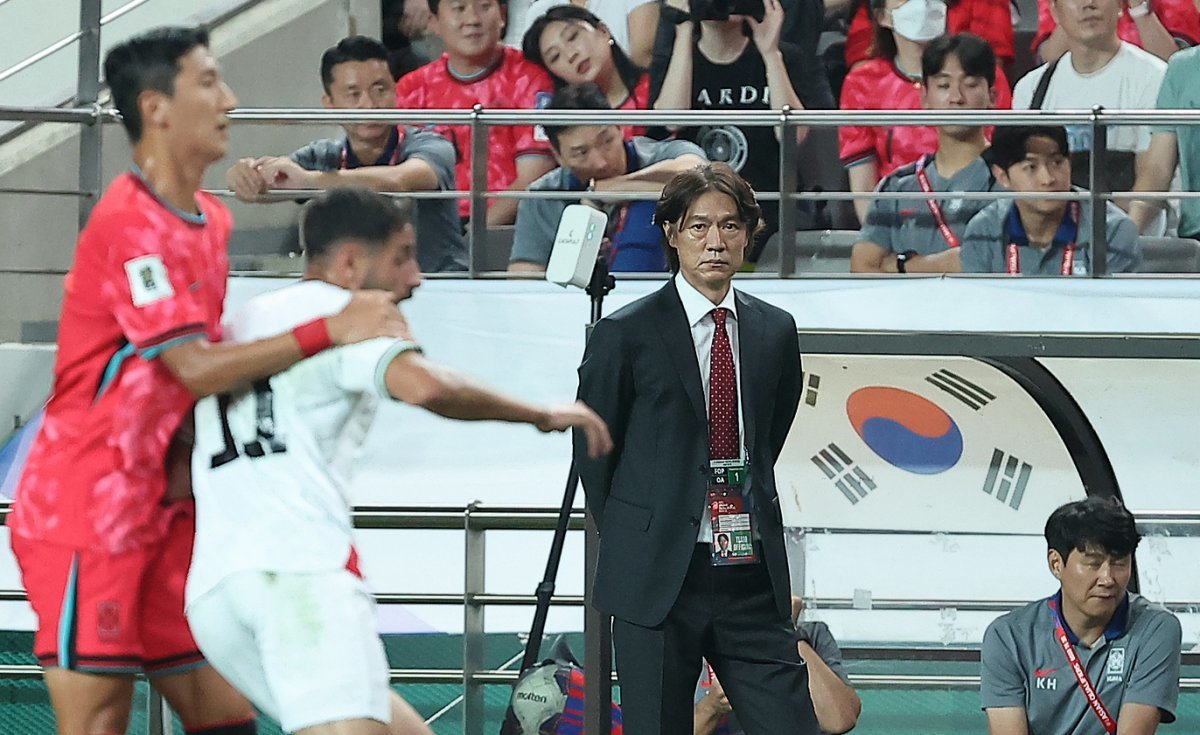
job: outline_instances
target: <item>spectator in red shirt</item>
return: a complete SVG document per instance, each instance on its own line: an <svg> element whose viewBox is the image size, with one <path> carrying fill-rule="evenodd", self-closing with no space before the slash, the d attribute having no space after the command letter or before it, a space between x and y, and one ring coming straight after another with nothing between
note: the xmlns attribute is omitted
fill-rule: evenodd
<svg viewBox="0 0 1200 735"><path fill-rule="evenodd" d="M646 71L637 66L614 40L606 25L588 9L576 5L560 5L552 8L534 20L524 36L522 46L526 59L540 65L550 74L556 89L572 84L596 83L605 94L612 109L621 110L647 109L649 105L649 77ZM626 136L644 134L644 128L626 127Z"/></svg>
<svg viewBox="0 0 1200 735"><path fill-rule="evenodd" d="M988 41L1001 65L1007 68L1013 64L1015 57L1014 32L1011 13L1010 0L950 0L947 4L946 33L951 34L970 32ZM855 11L848 30L845 50L846 66L851 67L870 58L872 38L872 23L868 0L855 0Z"/></svg>
<svg viewBox="0 0 1200 735"><path fill-rule="evenodd" d="M1118 23L1117 31L1119 38L1166 60L1179 49L1200 44L1200 10L1193 0L1125 0ZM1054 62L1068 50L1068 39L1057 23L1049 0L1038 0L1038 31L1032 43L1032 51L1046 63Z"/></svg>
<svg viewBox="0 0 1200 735"><path fill-rule="evenodd" d="M872 58L858 65L846 75L839 104L843 110L921 110L921 54L933 39L943 34L946 24L946 4L940 0L871 0L872 17L875 29ZM839 154L848 171L851 192L864 193L872 192L880 178L938 148L936 127L890 125L870 126L845 125L839 129ZM1011 93L1008 81L997 61L995 84L997 109L1011 109ZM870 201L867 197L854 201L860 222L864 220Z"/></svg>
<svg viewBox="0 0 1200 735"><path fill-rule="evenodd" d="M478 104L488 109L533 109L546 106L552 93L552 81L543 69L525 59L519 50L500 45L504 19L499 0L430 0L430 30L445 43L446 53L439 59L406 75L396 83L397 107L408 109L469 109ZM494 126L489 129L487 191L523 191L533 181L554 168L554 160L545 134L531 125ZM469 125L439 125L436 130L452 142L457 152L456 185L462 191L470 188L471 129ZM486 220L490 227L514 223L518 199L491 199ZM458 211L464 218L469 215L469 202L462 200Z"/></svg>

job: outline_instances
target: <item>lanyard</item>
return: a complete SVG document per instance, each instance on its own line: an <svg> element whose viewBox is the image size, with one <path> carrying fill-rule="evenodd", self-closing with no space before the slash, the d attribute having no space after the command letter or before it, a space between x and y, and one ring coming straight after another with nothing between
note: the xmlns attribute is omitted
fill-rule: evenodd
<svg viewBox="0 0 1200 735"><path fill-rule="evenodd" d="M1058 642L1063 651L1082 692L1091 708L1108 734L1113 735L1117 732L1117 724L1103 703L1091 682L1066 632L1053 600L1048 603L1050 605L1056 625L1055 634Z"/></svg>
<svg viewBox="0 0 1200 735"><path fill-rule="evenodd" d="M398 126L396 130L397 135L394 147L386 165L392 166L397 165L404 137L404 131ZM349 140L343 143L340 155L340 160L339 169L344 170L351 168L349 161ZM377 162L372 165L383 165ZM360 161L359 166L352 167L356 168L362 165Z"/></svg>
<svg viewBox="0 0 1200 735"><path fill-rule="evenodd" d="M928 197L926 202L933 216L939 231L951 249L956 248L960 245L960 239L951 229L945 219L940 203L934 197ZM933 160L933 155L927 154L918 160L916 167L916 177L921 188L926 194L933 194L934 190L924 169L929 162Z"/></svg>
<svg viewBox="0 0 1200 735"><path fill-rule="evenodd" d="M1073 275L1076 245L1076 241L1073 239L1065 244L1060 267L1060 275L1067 276ZM1011 240L1006 247L1006 272L1011 275L1021 274L1018 244ZM1071 202L1066 213L1073 230L1077 232L1079 217L1079 202Z"/></svg>

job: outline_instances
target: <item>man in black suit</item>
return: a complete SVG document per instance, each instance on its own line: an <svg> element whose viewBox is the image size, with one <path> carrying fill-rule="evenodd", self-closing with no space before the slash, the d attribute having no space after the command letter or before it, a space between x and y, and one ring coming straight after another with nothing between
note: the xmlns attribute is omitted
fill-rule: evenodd
<svg viewBox="0 0 1200 735"><path fill-rule="evenodd" d="M694 685L704 657L713 666L748 735L818 734L807 684L807 672L797 652L791 623L789 576L773 469L796 413L802 381L795 321L786 312L732 288L731 283L762 220L751 187L725 164L712 164L679 174L668 183L656 207L655 221L662 224L674 278L661 289L596 323L580 369L580 396L608 422L616 445L612 454L591 461L577 439L576 459L590 509L600 531L600 543L593 599L597 609L612 616L625 731L630 735L691 735ZM731 553L723 556L712 538L728 533Z"/></svg>

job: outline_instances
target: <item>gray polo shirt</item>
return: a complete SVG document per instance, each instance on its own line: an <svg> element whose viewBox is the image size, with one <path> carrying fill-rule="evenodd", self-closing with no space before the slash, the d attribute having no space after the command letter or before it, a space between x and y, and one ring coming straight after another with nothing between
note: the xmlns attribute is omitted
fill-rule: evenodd
<svg viewBox="0 0 1200 735"><path fill-rule="evenodd" d="M1031 733L1039 735L1105 735L1105 729L1086 701L1055 636L1055 615L1048 602L1060 603L1060 593L1001 616L990 625L984 636L981 655L981 708L1024 708ZM1164 723L1174 722L1179 689L1181 630L1180 621L1171 613L1131 592L1116 614L1101 640L1091 649L1078 644L1076 636L1064 625L1093 686L1109 713L1118 721L1120 709L1127 702L1159 707Z"/></svg>
<svg viewBox="0 0 1200 735"><path fill-rule="evenodd" d="M950 247L940 230L926 198L872 200L859 239L874 243L891 253L914 251L919 255L933 255L944 251ZM1004 189L995 180L983 158L978 158L947 179L938 174L935 162L931 158L924 170L933 190L939 192L987 192ZM940 198L938 202L947 225L962 240L968 221L993 200ZM899 168L883 179L876 190L882 192L922 192L917 173L918 161Z"/></svg>
<svg viewBox="0 0 1200 735"><path fill-rule="evenodd" d="M1066 226L1061 228L1052 245L1044 249L1028 246L1011 200L998 200L981 210L967 226L960 252L962 269L966 273L1006 273L1006 250L1010 242L1017 242L1021 274L1052 276L1061 275L1065 246L1069 239ZM1120 208L1109 202L1106 208L1107 269L1109 273L1135 272L1141 266L1142 254L1136 226ZM1085 275L1091 272L1091 216L1089 207L1081 203L1074 253L1073 275Z"/></svg>
<svg viewBox="0 0 1200 735"><path fill-rule="evenodd" d="M548 262L561 216L567 205L580 202L578 198L566 199L523 199L519 202L510 262L529 262L545 266ZM657 141L646 137L637 136L626 142L628 174L654 164L689 154L705 159L703 151L692 142L680 140ZM585 191L586 182L581 182L567 167L557 167L529 185L529 191Z"/></svg>
<svg viewBox="0 0 1200 735"><path fill-rule="evenodd" d="M431 166L437 176L439 190L453 190L455 185L455 153L452 144L436 132L407 127L402 142L395 133L378 161L367 164L357 161L344 140L323 139L315 141L293 152L290 158L307 170L334 171L343 167L343 151L345 168L357 168L364 165L379 165L398 164L413 158L423 160ZM455 199L416 199L417 258L422 271L428 273L467 270L467 251Z"/></svg>
<svg viewBox="0 0 1200 735"><path fill-rule="evenodd" d="M801 621L798 626L797 640L805 639L816 653L838 678L850 686L850 680L842 660L842 653L827 625L821 621ZM736 712L731 712L718 727L716 735L743 735L744 731L737 719ZM698 682L694 700L697 704L706 694L709 683L706 666Z"/></svg>

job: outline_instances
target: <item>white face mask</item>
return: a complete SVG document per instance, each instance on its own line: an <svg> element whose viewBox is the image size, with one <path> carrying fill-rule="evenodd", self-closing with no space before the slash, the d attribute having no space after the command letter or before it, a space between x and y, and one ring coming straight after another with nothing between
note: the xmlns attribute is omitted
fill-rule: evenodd
<svg viewBox="0 0 1200 735"><path fill-rule="evenodd" d="M907 0L904 4L892 11L893 27L896 33L912 41L921 42L933 40L945 32L947 12L947 8L944 0Z"/></svg>

